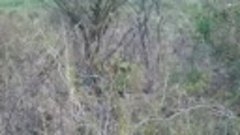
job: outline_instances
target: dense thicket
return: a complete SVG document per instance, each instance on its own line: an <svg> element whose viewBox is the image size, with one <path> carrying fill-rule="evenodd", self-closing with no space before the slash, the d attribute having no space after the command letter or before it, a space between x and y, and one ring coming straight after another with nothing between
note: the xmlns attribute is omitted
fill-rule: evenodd
<svg viewBox="0 0 240 135"><path fill-rule="evenodd" d="M184 135L188 134L231 135L240 135L240 67L240 39L240 3L236 0L227 1L223 0L216 1L208 0L189 0L183 1L173 0L60 0L24 1L20 2L16 0L0 2L0 16L0 135L119 135Z"/></svg>

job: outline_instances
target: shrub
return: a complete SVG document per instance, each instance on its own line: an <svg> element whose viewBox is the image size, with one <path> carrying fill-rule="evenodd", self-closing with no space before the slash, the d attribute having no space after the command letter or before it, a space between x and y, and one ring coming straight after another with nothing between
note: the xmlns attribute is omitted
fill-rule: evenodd
<svg viewBox="0 0 240 135"><path fill-rule="evenodd" d="M108 29L113 19L114 18L112 18L117 12L119 8L126 0L87 0L89 1L81 0L55 0L55 2L62 12L69 18L72 25L77 27L81 31L83 39L84 39L84 44L85 58L88 59L92 57L92 53L95 54L99 52L100 46L99 42ZM92 52L91 48L93 42L98 42L98 44L93 50ZM114 19L116 19L116 15L115 17Z"/></svg>

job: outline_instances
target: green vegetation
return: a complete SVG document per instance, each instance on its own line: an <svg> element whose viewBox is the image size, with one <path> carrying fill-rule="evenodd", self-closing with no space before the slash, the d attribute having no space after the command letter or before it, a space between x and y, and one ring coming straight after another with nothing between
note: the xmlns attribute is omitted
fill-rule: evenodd
<svg viewBox="0 0 240 135"><path fill-rule="evenodd" d="M240 135L240 129L240 22L240 3L236 0L227 1L223 0L216 1L208 0L188 0L184 1L174 0L153 0L149 1L143 0L0 0L0 135L53 135L57 134L68 135L203 135Z"/></svg>

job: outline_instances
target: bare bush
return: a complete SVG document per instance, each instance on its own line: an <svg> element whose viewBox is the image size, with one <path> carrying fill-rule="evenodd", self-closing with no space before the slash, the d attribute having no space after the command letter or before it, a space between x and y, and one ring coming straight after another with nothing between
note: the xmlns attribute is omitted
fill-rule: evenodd
<svg viewBox="0 0 240 135"><path fill-rule="evenodd" d="M201 47L203 38L197 31L196 25L192 23L192 10L189 1L167 0L128 0L54 0L59 9L50 10L44 11L32 13L15 13L0 15L0 135L107 135L156 135L160 134L169 135L203 134L216 135L234 135L239 134L239 117L229 106L204 93L208 89L211 72L209 72L211 64L209 52L205 52L208 48ZM58 23L51 23L56 19ZM206 57L206 61L201 61Z"/></svg>

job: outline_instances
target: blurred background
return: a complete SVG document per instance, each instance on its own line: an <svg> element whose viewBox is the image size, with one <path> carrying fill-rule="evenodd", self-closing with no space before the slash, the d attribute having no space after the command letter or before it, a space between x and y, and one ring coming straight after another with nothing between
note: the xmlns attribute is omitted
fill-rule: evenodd
<svg viewBox="0 0 240 135"><path fill-rule="evenodd" d="M240 130L240 0L234 0L102 0L0 0L0 135L240 135Z"/></svg>

